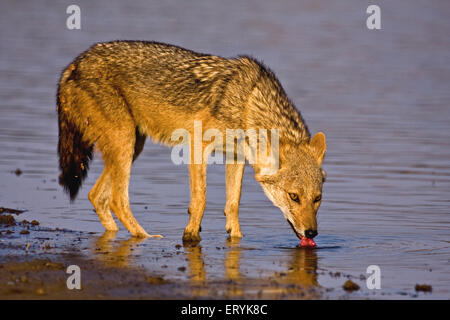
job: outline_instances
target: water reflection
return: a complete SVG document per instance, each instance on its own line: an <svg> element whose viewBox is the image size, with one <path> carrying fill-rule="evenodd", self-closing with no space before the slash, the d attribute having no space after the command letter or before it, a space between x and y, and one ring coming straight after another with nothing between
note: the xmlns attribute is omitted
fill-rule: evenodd
<svg viewBox="0 0 450 320"><path fill-rule="evenodd" d="M315 250L306 248L298 248L291 250L292 257L290 261L289 267L285 277L284 278L286 282L302 286L307 288L319 286L317 278L317 272L318 258Z"/></svg>
<svg viewBox="0 0 450 320"><path fill-rule="evenodd" d="M117 231L106 231L99 237L94 241L92 248L93 254L95 258L105 264L106 266L124 268L133 266L130 257L131 255L137 247L138 244L143 242L146 239L131 237L128 239L115 241Z"/></svg>
<svg viewBox="0 0 450 320"><path fill-rule="evenodd" d="M188 262L189 274L191 285L191 292L192 296L203 296L208 295L208 290L206 284L206 273L204 259L204 255L202 252L202 247L199 245L185 245L184 248Z"/></svg>
<svg viewBox="0 0 450 320"><path fill-rule="evenodd" d="M223 260L224 272L224 277L223 281L219 280L216 289L222 290L226 297L240 297L249 292L259 292L259 295L265 295L269 297L282 297L288 295L304 294L307 289L319 287L317 278L318 258L315 250L298 248L287 251L291 256L285 272L277 272L265 279L261 279L247 278L242 275L240 268L241 257L245 249L241 248L239 239L228 239L225 244L226 252ZM185 246L185 250L189 268L189 272L193 296L204 296L209 294L211 289L207 287L207 273L205 269L205 255L202 251L202 246Z"/></svg>
<svg viewBox="0 0 450 320"><path fill-rule="evenodd" d="M241 248L239 247L240 239L233 239L229 238L226 243L228 250L226 253L224 261L225 275L225 279L228 280L227 291L227 295L232 297L236 296L240 296L244 294L244 292L241 287L242 283L241 275L240 270L240 265L239 265L241 253Z"/></svg>
<svg viewBox="0 0 450 320"><path fill-rule="evenodd" d="M225 250L222 263L224 269L223 278L220 277L221 269L220 264L207 266L212 267L209 280L205 262L209 260L202 246L185 244L183 248L187 262L186 278L189 279L192 297L204 297L216 294L232 298L237 298L246 296L252 293L265 298L276 298L302 295L310 289L319 287L317 277L318 259L315 250L299 248L294 248L283 251L288 257L284 272L275 272L268 276L256 278L244 276L241 270L242 257L247 249L242 247L239 239L227 239L223 246ZM93 240L91 251L95 258L106 266L120 268L129 268L136 267L136 258L140 254L135 250L146 240L133 237L125 240L116 240L117 232L108 231ZM168 265L174 265L182 256L167 253L160 255L158 262ZM150 266L150 268L157 267L157 265Z"/></svg>

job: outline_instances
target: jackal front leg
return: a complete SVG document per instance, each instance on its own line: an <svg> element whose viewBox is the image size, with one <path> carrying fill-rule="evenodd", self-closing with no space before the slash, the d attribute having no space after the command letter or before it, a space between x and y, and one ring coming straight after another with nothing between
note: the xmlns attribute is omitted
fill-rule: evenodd
<svg viewBox="0 0 450 320"><path fill-rule="evenodd" d="M196 242L200 241L200 236L199 234L201 222L206 204L206 177L207 163L203 162L202 164L190 164L190 184L191 198L189 208L189 213L190 215L188 224L184 232L183 237L183 241L188 242Z"/></svg>
<svg viewBox="0 0 450 320"><path fill-rule="evenodd" d="M226 217L226 230L230 235L231 238L241 238L242 236L241 230L238 217L239 211L239 206L241 194L242 181L244 169L245 164L226 164L226 203L224 213Z"/></svg>

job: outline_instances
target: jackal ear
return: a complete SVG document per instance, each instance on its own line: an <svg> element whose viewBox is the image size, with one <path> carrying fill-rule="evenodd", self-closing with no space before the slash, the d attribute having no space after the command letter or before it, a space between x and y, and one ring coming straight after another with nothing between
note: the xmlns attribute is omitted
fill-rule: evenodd
<svg viewBox="0 0 450 320"><path fill-rule="evenodd" d="M318 162L319 165L321 165L325 155L326 149L326 141L325 134L322 132L317 132L311 139L309 143L309 145L312 151L314 156Z"/></svg>

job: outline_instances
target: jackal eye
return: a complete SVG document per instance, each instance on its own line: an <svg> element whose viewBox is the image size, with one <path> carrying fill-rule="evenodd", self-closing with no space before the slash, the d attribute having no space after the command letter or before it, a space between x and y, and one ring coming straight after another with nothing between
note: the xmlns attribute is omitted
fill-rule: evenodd
<svg viewBox="0 0 450 320"><path fill-rule="evenodd" d="M314 203L316 203L320 201L321 201L321 195L319 195L314 199Z"/></svg>
<svg viewBox="0 0 450 320"><path fill-rule="evenodd" d="M299 203L300 202L299 199L298 195L295 193L289 193L289 195L291 199L292 200Z"/></svg>

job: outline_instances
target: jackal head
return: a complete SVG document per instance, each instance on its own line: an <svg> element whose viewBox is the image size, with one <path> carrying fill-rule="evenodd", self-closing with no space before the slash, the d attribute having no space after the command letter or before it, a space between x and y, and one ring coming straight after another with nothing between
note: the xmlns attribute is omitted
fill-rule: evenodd
<svg viewBox="0 0 450 320"><path fill-rule="evenodd" d="M325 179L325 172L320 168L326 151L326 143L325 136L322 132L318 132L309 142L296 146L289 144L280 143L279 150L279 169L270 174L266 174L260 167L255 166L255 178L261 185L265 193L275 206L279 207L296 234L301 239L302 237L313 238L318 234L317 229L316 215L322 200L322 185Z"/></svg>

